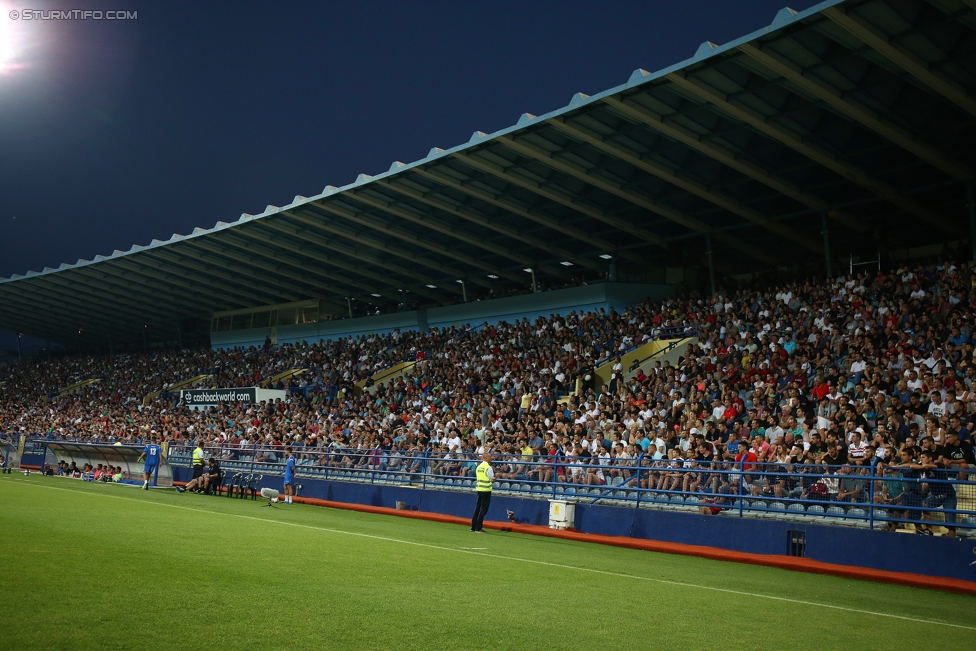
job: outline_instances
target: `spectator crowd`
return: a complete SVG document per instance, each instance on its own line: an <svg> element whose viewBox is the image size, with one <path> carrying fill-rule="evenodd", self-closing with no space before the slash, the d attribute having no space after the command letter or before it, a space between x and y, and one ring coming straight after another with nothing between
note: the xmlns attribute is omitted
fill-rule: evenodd
<svg viewBox="0 0 976 651"><path fill-rule="evenodd" d="M259 448L255 461L275 462L286 444L296 449L304 464L417 472L420 455L435 457L424 469L434 475L468 476L476 453L489 449L502 456L495 469L502 480L627 487L700 494L703 512L716 512L741 497L832 503L848 509L870 500L912 520L941 507L948 525L958 523L953 510L976 510L967 472L976 467L971 435L976 419L976 364L973 357L976 316L976 274L966 263L941 262L747 290L642 303L623 311L576 312L529 321L369 336L317 343L230 350L189 350L108 357L82 356L30 361L0 371L0 432L57 438L136 443L153 433L176 443L199 440L229 459ZM293 390L285 400L259 404L222 404L208 410L190 410L165 393L144 404L143 397L189 378L206 375L197 387L254 386L290 369L306 369L280 388ZM695 327L698 343L685 348L680 360L625 367L621 355L674 326ZM410 372L373 387L370 376L407 358L422 358ZM101 379L73 394L54 398L57 389L92 377ZM610 366L609 381L599 383L596 369Z"/></svg>

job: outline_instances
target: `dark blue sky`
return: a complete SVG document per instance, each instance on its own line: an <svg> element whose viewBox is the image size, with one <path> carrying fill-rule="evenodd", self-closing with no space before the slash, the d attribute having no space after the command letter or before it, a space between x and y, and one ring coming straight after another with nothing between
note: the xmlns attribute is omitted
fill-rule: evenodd
<svg viewBox="0 0 976 651"><path fill-rule="evenodd" d="M576 91L592 94L626 81L633 69L656 70L690 57L703 40L723 43L769 24L784 0L649 2L290 2L286 3L130 2L90 0L83 9L138 9L137 21L16 22L17 68L0 73L0 276L51 267L182 233L290 202L296 194L309 195L353 181L359 173L385 172L394 160L408 162L424 157L432 146L449 147L467 141L474 130L490 132L514 123L522 112L540 114L565 105ZM76 8L80 3L0 0L0 38L10 39L9 9ZM807 0L791 5L800 11L815 3Z"/></svg>

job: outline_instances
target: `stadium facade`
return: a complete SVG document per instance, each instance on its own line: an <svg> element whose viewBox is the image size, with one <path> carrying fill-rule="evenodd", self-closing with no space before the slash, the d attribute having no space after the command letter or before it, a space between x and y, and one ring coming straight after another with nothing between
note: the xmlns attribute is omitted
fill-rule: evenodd
<svg viewBox="0 0 976 651"><path fill-rule="evenodd" d="M585 275L638 283L663 283L666 268L695 269L706 286L718 275L818 264L820 270L838 271L841 258L886 256L899 249L944 243L973 246L976 230L973 196L976 123L976 4L970 0L830 0L801 13L782 8L768 27L726 44L702 43L691 58L653 73L638 68L623 84L594 95L576 93L566 106L541 116L523 114L513 126L491 134L475 131L468 142L445 149L433 147L426 158L410 163L395 162L381 174L360 174L354 182L251 215L105 256L0 279L0 327L69 345L98 346L178 341L194 323L209 331L214 313L250 312L262 305L315 305L316 316L351 314L353 305L446 305L466 299L468 291L566 285Z"/></svg>

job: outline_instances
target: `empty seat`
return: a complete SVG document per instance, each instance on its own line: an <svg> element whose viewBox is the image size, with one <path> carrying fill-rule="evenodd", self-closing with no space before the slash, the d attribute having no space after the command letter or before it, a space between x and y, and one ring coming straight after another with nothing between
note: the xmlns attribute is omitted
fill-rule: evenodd
<svg viewBox="0 0 976 651"><path fill-rule="evenodd" d="M826 513L827 515L836 516L843 516L846 514L842 508L835 506L831 506L827 508Z"/></svg>
<svg viewBox="0 0 976 651"><path fill-rule="evenodd" d="M861 508L851 508L848 512L848 516L862 517L866 516L866 511Z"/></svg>
<svg viewBox="0 0 976 651"><path fill-rule="evenodd" d="M807 509L807 513L812 514L824 514L824 508L819 505L812 505Z"/></svg>
<svg viewBox="0 0 976 651"><path fill-rule="evenodd" d="M804 512L805 510L804 506L799 503L793 503L788 507L788 511L795 512Z"/></svg>
<svg viewBox="0 0 976 651"><path fill-rule="evenodd" d="M782 511L786 510L785 504L781 502L774 502L769 505L770 509L778 511Z"/></svg>

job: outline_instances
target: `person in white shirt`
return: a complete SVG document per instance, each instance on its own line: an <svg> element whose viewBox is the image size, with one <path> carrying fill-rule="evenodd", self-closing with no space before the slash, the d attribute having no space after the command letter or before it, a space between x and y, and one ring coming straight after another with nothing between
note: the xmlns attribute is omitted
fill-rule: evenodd
<svg viewBox="0 0 976 651"><path fill-rule="evenodd" d="M951 362L943 356L941 349L935 349L928 358L924 359L922 363L930 370L934 371L939 362L945 363L946 367L951 368Z"/></svg>
<svg viewBox="0 0 976 651"><path fill-rule="evenodd" d="M457 432L455 431L453 436L447 440L447 444L450 451L455 451L455 449L460 450L462 444L461 439Z"/></svg>

